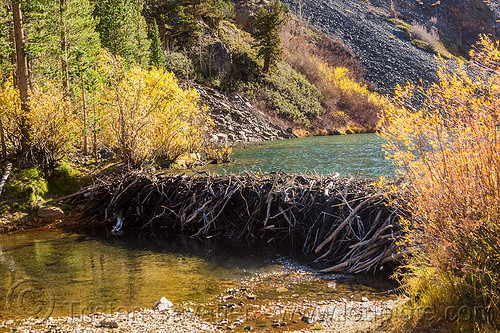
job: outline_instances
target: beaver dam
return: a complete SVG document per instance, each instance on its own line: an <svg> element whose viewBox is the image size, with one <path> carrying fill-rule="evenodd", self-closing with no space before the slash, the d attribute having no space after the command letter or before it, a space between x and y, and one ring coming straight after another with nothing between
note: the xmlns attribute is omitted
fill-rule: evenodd
<svg viewBox="0 0 500 333"><path fill-rule="evenodd" d="M313 258L322 268L322 272L336 272L361 273L376 272L384 266L393 263L401 257L396 241L401 234L398 211L390 205L378 187L365 180L330 177L295 175L276 173L261 175L248 172L242 175L215 175L203 174L167 176L130 173L121 177L102 180L64 199L67 203L77 204L86 227L104 228L113 234L149 232L170 235L180 234L202 239L212 238L248 242L261 241L286 244Z"/></svg>

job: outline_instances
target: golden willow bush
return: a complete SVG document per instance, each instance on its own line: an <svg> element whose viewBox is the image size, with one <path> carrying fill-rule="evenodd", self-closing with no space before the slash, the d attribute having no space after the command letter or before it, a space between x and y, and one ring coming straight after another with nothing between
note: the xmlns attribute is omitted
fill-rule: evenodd
<svg viewBox="0 0 500 333"><path fill-rule="evenodd" d="M19 129L20 124L19 122L21 115L21 110L19 92L13 85L13 77L1 79L0 100L0 134L2 138L2 150L6 149L9 147L14 147L19 145L19 139L20 133Z"/></svg>
<svg viewBox="0 0 500 333"><path fill-rule="evenodd" d="M357 122L369 130L375 130L376 125L373 120L388 104L387 99L374 92L369 91L365 85L358 83L349 76L349 70L344 67L339 67L333 68L323 61L316 60L317 71L322 79L324 81L331 85L336 92L337 104L341 107L349 109L351 114L355 114Z"/></svg>
<svg viewBox="0 0 500 333"><path fill-rule="evenodd" d="M74 150L77 137L77 119L68 100L64 95L62 91L56 88L53 84L49 83L43 89L36 87L30 96L30 111L27 117L27 124L29 124L31 135L29 140L31 148L34 153L34 162L47 168L53 168L55 162Z"/></svg>
<svg viewBox="0 0 500 333"><path fill-rule="evenodd" d="M179 87L173 74L159 69L144 70L137 67L126 68L119 59L104 51L96 75L98 85L90 95L92 113L95 119L87 120L87 124L95 133L94 140L117 151L125 163L134 166L139 166L144 163L151 163L161 158L171 161L180 155L186 153L203 151L207 132L213 124L205 108L198 105L199 96L195 90L184 90ZM19 93L13 86L13 79L9 78L2 81L0 92L0 129L5 139L5 148L14 155L20 151L20 117L25 117L30 133L30 150L27 157L32 162L48 171L53 167L55 162L76 150L82 139L84 125L78 115L77 103L64 96L63 90L48 82L42 87L35 86L30 92L29 113L24 115L21 111Z"/></svg>
<svg viewBox="0 0 500 333"><path fill-rule="evenodd" d="M446 70L444 64L439 71L439 82L427 90L409 85L396 91L396 105L387 109L380 122L383 137L387 139L386 152L398 167L400 173L407 181L409 197L408 207L411 217L407 223L406 245L417 249L400 272L403 283L410 298L408 309L424 309L407 324L416 330L424 325L455 330L485 330L499 325L500 314L500 134L498 129L500 113L500 54L498 42L494 43L486 37L482 37L469 65L459 63L457 69L452 72ZM415 107L413 102L415 90L425 95L425 101L422 107Z"/></svg>
<svg viewBox="0 0 500 333"><path fill-rule="evenodd" d="M69 103L60 90L50 83L43 88L35 86L30 96L28 114L23 114L21 110L21 104L18 90L13 85L13 79L9 78L2 81L2 88L0 92L0 118L2 135L4 139L5 149L15 151L20 149L21 120L23 116L30 130L29 143L31 147L28 158L38 165L46 169L53 167L54 163L73 149L76 135L76 120Z"/></svg>
<svg viewBox="0 0 500 333"><path fill-rule="evenodd" d="M121 156L126 163L136 166L162 158L171 161L183 153L201 151L206 135L212 124L207 107L202 107L198 105L199 96L196 90L184 90L179 87L174 75L157 68L146 70L136 67L126 70L119 58L114 57L108 53L103 53L100 69L107 79L99 91L99 98L103 123L103 134L105 143L119 151Z"/></svg>

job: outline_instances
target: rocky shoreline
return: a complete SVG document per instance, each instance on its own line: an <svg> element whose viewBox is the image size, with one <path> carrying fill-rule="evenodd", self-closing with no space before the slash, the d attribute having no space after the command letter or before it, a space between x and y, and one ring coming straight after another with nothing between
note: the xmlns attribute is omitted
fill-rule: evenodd
<svg viewBox="0 0 500 333"><path fill-rule="evenodd" d="M225 290L203 301L172 304L162 297L163 303L155 305L152 309L131 309L127 312L101 313L88 313L58 318L30 318L15 320L0 321L0 332L50 333L67 332L91 332L95 333L114 332L229 332L373 332L382 331L388 317L400 301L396 296L370 289L353 291L349 285L357 280L350 279L328 279L307 268L284 264L280 270L269 273L260 273L242 281L234 287Z"/></svg>
<svg viewBox="0 0 500 333"><path fill-rule="evenodd" d="M21 320L11 320L0 322L0 332L38 333L77 332L90 332L94 333L115 332L222 332L232 331L279 332L283 331L296 332L373 332L380 329L391 310L397 305L397 301L374 301L358 302L336 301L305 301L298 303L273 302L260 306L256 305L252 315L265 318L276 317L281 319L272 319L266 328L253 326L243 319L235 319L220 307L217 314L221 317L214 321L204 320L204 315L195 312L200 310L185 306L177 309L170 309L162 311L143 309L128 313L118 312L112 314L98 313L83 316L41 319L37 318L29 318Z"/></svg>
<svg viewBox="0 0 500 333"><path fill-rule="evenodd" d="M275 124L261 111L250 103L248 99L238 94L227 95L205 86L197 84L195 87L200 95L200 104L208 106L210 115L214 122L213 130L209 140L212 144L240 143L266 141L288 139L296 137L290 129L287 130Z"/></svg>

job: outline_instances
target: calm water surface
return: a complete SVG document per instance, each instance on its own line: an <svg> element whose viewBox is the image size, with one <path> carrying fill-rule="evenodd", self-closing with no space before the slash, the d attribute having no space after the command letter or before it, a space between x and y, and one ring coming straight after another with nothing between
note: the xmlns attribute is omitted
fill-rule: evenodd
<svg viewBox="0 0 500 333"><path fill-rule="evenodd" d="M100 312L127 312L140 308L151 308L163 295L175 304L188 301L201 302L231 287L236 287L242 280L261 274L272 274L285 268L291 272L308 268L275 251L253 246L251 250L226 243L218 244L188 240L157 241L149 240L147 244L131 241L106 240L58 231L31 231L27 232L0 235L0 320L32 316L72 316ZM332 298L355 296L359 298L366 296L372 299L384 293L381 288L367 287L351 280L339 281L335 290L330 290ZM327 289L327 281L301 285L300 290L304 293Z"/></svg>
<svg viewBox="0 0 500 333"><path fill-rule="evenodd" d="M356 135L328 136L275 141L252 145L242 149L235 149L233 153L234 163L208 166L202 170L220 173L222 172L237 173L247 170L258 172L269 172L282 171L292 173L302 173L306 172L327 175L338 174L342 176L351 176L371 178L378 178L382 176L389 177L393 176L394 169L391 163L385 159L381 146L384 140L375 134L358 134Z"/></svg>

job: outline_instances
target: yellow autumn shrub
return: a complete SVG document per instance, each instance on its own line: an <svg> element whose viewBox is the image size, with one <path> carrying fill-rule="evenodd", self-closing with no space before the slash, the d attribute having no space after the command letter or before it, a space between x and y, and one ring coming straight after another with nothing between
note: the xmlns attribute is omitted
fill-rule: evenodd
<svg viewBox="0 0 500 333"><path fill-rule="evenodd" d="M1 80L0 93L0 130L3 137L5 149L8 150L12 150L17 148L19 144L20 123L19 122L21 114L21 107L19 95L19 91L13 86L13 78L9 77Z"/></svg>
<svg viewBox="0 0 500 333"><path fill-rule="evenodd" d="M146 70L136 67L128 69L124 68L120 60L108 53L104 53L101 63L100 70L108 78L100 91L99 99L102 107L103 124L105 128L103 135L107 138L109 146L117 149L125 162L136 166L162 158L172 160L184 153L200 151L212 122L207 112L207 108L198 104L199 96L196 90L185 90L180 88L173 74L157 68Z"/></svg>
<svg viewBox="0 0 500 333"><path fill-rule="evenodd" d="M387 109L380 121L381 134L387 141L385 148L388 156L393 160L405 182L409 194L406 245L417 249L399 274L410 299L407 306L412 309L428 307L429 311L414 317L404 325L418 332L422 327L469 331L490 329L500 324L500 136L498 128L500 117L500 53L498 44L483 36L469 64L458 63L452 72L443 64L439 71L439 81L426 91L421 87L406 86L397 88L395 105ZM414 103L416 92L425 97L424 105L418 106Z"/></svg>
<svg viewBox="0 0 500 333"><path fill-rule="evenodd" d="M35 162L39 165L45 168L52 168L55 162L59 160L69 153L74 150L77 137L77 119L68 100L64 95L63 91L52 84L48 83L42 88L37 86L30 95L29 106L29 112L27 115L27 123L30 130L30 136L29 141Z"/></svg>
<svg viewBox="0 0 500 333"><path fill-rule="evenodd" d="M349 75L349 70L344 67L337 67L333 68L320 60L316 60L317 71L322 80L329 83L337 93L337 104L349 113L354 116L356 123L361 125L369 130L374 130L376 126L376 122L378 115L388 104L388 100L384 97L376 93L369 90L366 85L361 84L352 79Z"/></svg>
<svg viewBox="0 0 500 333"><path fill-rule="evenodd" d="M54 166L55 162L73 150L76 136L76 120L68 102L61 90L49 83L42 87L36 86L30 91L29 104L29 112L23 113L18 89L14 87L12 77L2 81L0 92L0 129L5 140L5 146L9 153L18 153L20 149L22 118L29 129L29 140L30 148L26 157L31 162L47 170Z"/></svg>

